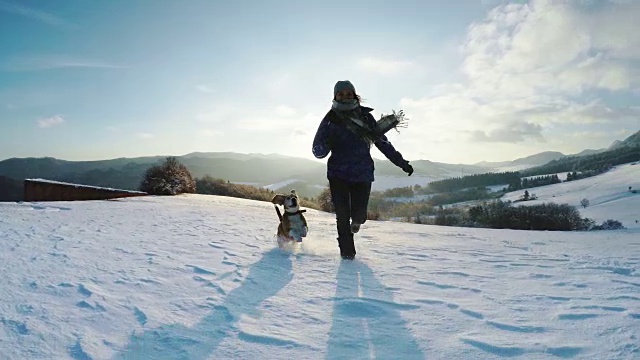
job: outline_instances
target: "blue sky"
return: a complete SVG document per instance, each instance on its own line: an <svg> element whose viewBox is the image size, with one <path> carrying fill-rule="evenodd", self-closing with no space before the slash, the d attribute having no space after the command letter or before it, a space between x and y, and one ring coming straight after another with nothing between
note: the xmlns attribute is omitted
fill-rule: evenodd
<svg viewBox="0 0 640 360"><path fill-rule="evenodd" d="M311 158L311 143L318 124L330 106L334 82L349 78L376 115L403 108L409 119L409 127L388 135L395 147L408 159L461 163L510 160L548 150L569 153L605 147L640 130L640 25L640 3L636 1L418 1L178 1L0 1L0 158L50 156L70 160L87 160L154 155L180 155L196 151L229 151L247 153L276 153ZM377 149L371 150L375 157L384 158Z"/></svg>

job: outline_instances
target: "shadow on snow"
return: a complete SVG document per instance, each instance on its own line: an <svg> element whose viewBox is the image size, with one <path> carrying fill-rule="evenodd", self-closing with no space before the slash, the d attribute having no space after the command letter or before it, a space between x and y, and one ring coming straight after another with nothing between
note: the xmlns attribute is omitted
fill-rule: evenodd
<svg viewBox="0 0 640 360"><path fill-rule="evenodd" d="M333 319L327 350L327 359L424 359L424 354L406 325L400 311L418 309L418 306L397 304L393 301L392 295L376 278L372 270L366 264L356 261L343 261L338 268L337 283L334 306Z"/></svg>
<svg viewBox="0 0 640 360"><path fill-rule="evenodd" d="M158 359L170 357L172 359L207 359L210 355L229 334L235 330L234 325L241 315L253 313L261 302L275 295L293 279L291 257L278 249L274 249L264 254L261 259L252 265L246 278L242 285L230 292L222 305L214 306L214 310L193 327L189 328L179 324L164 325L158 328L148 330L141 334L133 335L126 349L113 359Z"/></svg>

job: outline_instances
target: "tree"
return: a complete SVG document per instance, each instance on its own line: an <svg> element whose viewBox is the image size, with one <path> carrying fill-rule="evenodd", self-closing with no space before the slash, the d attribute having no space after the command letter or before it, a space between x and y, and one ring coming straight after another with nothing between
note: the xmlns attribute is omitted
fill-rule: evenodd
<svg viewBox="0 0 640 360"><path fill-rule="evenodd" d="M580 204L583 208L587 208L588 207L590 203L588 199L584 198L583 198L580 203Z"/></svg>
<svg viewBox="0 0 640 360"><path fill-rule="evenodd" d="M333 206L331 194L330 190L327 186L318 196L318 204L320 208L320 210L327 212L333 212L335 211Z"/></svg>
<svg viewBox="0 0 640 360"><path fill-rule="evenodd" d="M529 192L526 190L525 189L524 195L523 197L524 201L528 201L530 197Z"/></svg>
<svg viewBox="0 0 640 360"><path fill-rule="evenodd" d="M183 193L196 193L196 183L187 168L174 157L167 157L164 163L148 168L140 185L140 191L144 191L151 195L175 195Z"/></svg>

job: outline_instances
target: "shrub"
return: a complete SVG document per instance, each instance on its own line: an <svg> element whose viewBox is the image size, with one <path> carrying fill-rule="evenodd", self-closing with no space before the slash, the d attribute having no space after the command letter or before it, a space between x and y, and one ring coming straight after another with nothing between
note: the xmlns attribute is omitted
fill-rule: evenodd
<svg viewBox="0 0 640 360"><path fill-rule="evenodd" d="M557 231L580 230L587 230L589 225L580 215L576 208L567 204L546 203L532 206L520 206L514 207L509 203L498 200L488 204L475 206L469 209L468 215L471 222L487 226L491 228L503 228L527 230L548 230Z"/></svg>
<svg viewBox="0 0 640 360"><path fill-rule="evenodd" d="M329 188L327 187L318 195L317 202L320 209L320 210L331 213L335 211L332 201L331 192Z"/></svg>
<svg viewBox="0 0 640 360"><path fill-rule="evenodd" d="M174 157L167 157L164 163L148 168L144 175L143 179L140 186L140 190L152 195L175 195L183 193L194 193L196 190L196 184L187 168Z"/></svg>
<svg viewBox="0 0 640 360"><path fill-rule="evenodd" d="M196 193L201 194L224 196L248 199L252 200L265 201L270 202L276 193L272 190L266 188L243 184L236 184L224 179L216 178L207 175L200 179L196 179ZM319 208L316 202L303 197L300 197L300 205L303 207L317 209Z"/></svg>
<svg viewBox="0 0 640 360"><path fill-rule="evenodd" d="M367 214L367 219L370 220L380 220L380 213L377 211L369 211Z"/></svg>
<svg viewBox="0 0 640 360"><path fill-rule="evenodd" d="M625 229L625 228L620 221L615 220L611 219L609 219L605 221L600 225L593 226L590 230L614 230Z"/></svg>
<svg viewBox="0 0 640 360"><path fill-rule="evenodd" d="M235 184L223 179L210 177L208 175L200 179L196 179L197 193L202 194L225 196L255 200L267 201L271 201L274 195L274 192L268 189L242 184Z"/></svg>

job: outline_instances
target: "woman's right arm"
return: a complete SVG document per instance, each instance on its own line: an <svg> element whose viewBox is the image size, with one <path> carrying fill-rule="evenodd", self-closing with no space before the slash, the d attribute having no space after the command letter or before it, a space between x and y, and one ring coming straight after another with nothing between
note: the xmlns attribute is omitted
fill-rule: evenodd
<svg viewBox="0 0 640 360"><path fill-rule="evenodd" d="M329 143L330 133L330 121L326 115L321 122L317 130L313 143L312 151L315 157L320 159L327 156L331 150L330 141Z"/></svg>

